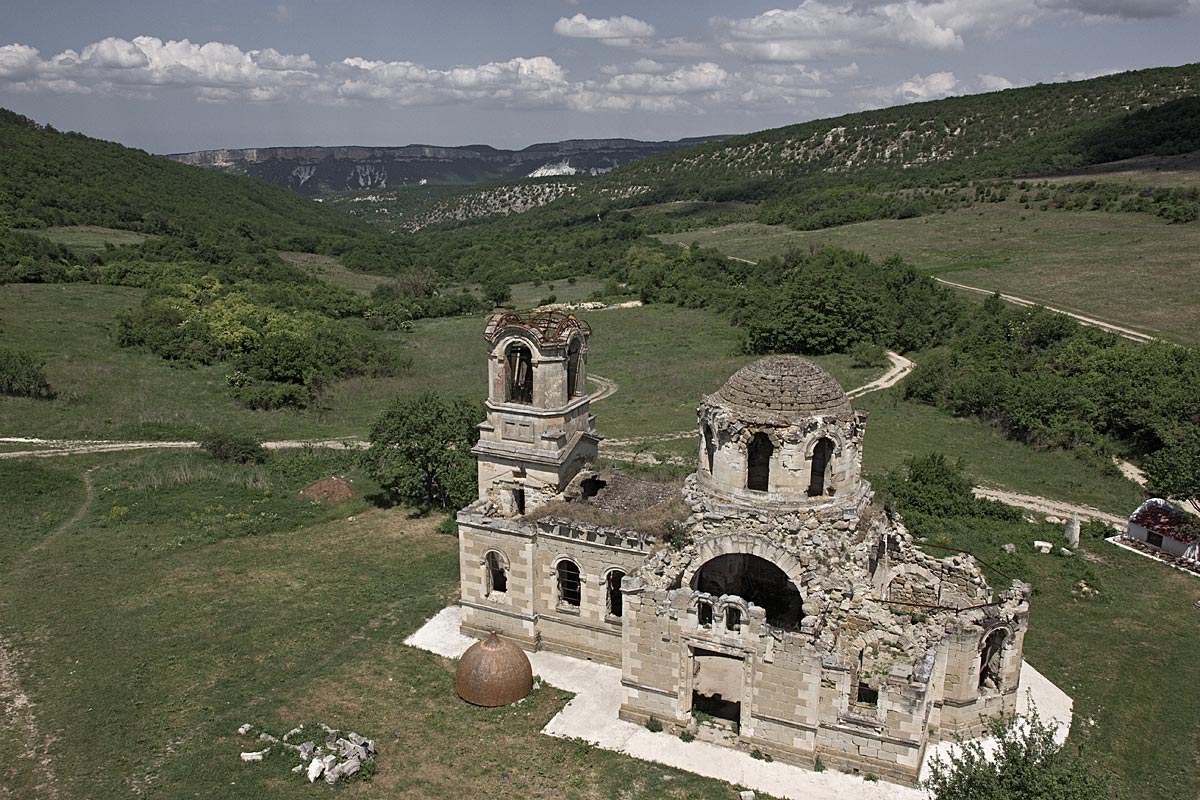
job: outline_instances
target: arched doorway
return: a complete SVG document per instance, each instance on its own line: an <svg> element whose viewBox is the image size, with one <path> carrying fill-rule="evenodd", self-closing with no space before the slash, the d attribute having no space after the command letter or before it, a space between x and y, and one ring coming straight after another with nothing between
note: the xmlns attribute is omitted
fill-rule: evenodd
<svg viewBox="0 0 1200 800"><path fill-rule="evenodd" d="M736 596L765 609L769 625L787 629L797 629L803 617L803 599L799 590L782 569L764 558L744 553L732 553L715 557L704 564L693 577L692 588L715 596L728 595Z"/></svg>

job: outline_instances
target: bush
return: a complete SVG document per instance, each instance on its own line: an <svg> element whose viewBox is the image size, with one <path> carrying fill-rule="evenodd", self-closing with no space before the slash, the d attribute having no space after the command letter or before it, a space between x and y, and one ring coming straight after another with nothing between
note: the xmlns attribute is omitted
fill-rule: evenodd
<svg viewBox="0 0 1200 800"><path fill-rule="evenodd" d="M852 366L859 368L874 368L887 366L889 362L885 349L879 345L867 342L862 342L852 348L850 352Z"/></svg>
<svg viewBox="0 0 1200 800"><path fill-rule="evenodd" d="M1055 725L1042 722L1035 710L1028 717L1018 716L997 720L991 729L999 744L993 757L989 758L979 740L963 742L945 758L938 757L931 760L929 778L922 784L938 800L1024 800L1029 797L1044 800L1094 800L1108 795L1106 781L1078 755L1065 750L1054 741Z"/></svg>
<svg viewBox="0 0 1200 800"><path fill-rule="evenodd" d="M663 726L660 720L656 717L652 715L646 720L645 726L649 731L655 733L663 731Z"/></svg>
<svg viewBox="0 0 1200 800"><path fill-rule="evenodd" d="M44 372L44 364L33 356L22 351L0 346L0 395L27 397L38 399L52 399L56 394L50 385Z"/></svg>
<svg viewBox="0 0 1200 800"><path fill-rule="evenodd" d="M201 448L212 458L218 461L241 464L262 463L266 460L268 453L263 447L261 441L250 435L221 431L217 431L210 434L201 441Z"/></svg>

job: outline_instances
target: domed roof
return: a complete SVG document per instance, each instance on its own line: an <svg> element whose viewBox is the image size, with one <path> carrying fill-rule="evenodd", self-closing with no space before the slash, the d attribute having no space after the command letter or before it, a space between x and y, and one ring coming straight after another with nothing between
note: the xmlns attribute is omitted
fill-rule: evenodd
<svg viewBox="0 0 1200 800"><path fill-rule="evenodd" d="M820 366L802 357L790 355L772 355L751 363L737 372L707 400L727 407L741 420L761 424L787 425L808 417L827 416L848 419L854 414L841 385Z"/></svg>
<svg viewBox="0 0 1200 800"><path fill-rule="evenodd" d="M459 662L456 675L456 691L462 699L475 705L492 707L510 704L528 695L533 684L531 663L523 650L513 642L501 638L493 632L487 639L473 644L463 655Z"/></svg>

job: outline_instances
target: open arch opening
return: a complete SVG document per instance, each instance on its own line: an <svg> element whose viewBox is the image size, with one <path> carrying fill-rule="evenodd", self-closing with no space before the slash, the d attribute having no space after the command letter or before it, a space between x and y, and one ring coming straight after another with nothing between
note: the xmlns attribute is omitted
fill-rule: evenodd
<svg viewBox="0 0 1200 800"><path fill-rule="evenodd" d="M574 397L581 393L578 378L579 377L582 354L580 342L578 338L572 340L568 349L567 366L567 393L569 399Z"/></svg>
<svg viewBox="0 0 1200 800"><path fill-rule="evenodd" d="M768 491L770 478L770 465L774 448L767 433L759 432L754 434L748 445L747 456L747 489L759 491Z"/></svg>
<svg viewBox="0 0 1200 800"><path fill-rule="evenodd" d="M1008 634L1003 628L994 631L987 636L981 649L979 676L979 689L989 691L998 691L1001 687L1003 668L1002 663L1003 653Z"/></svg>
<svg viewBox="0 0 1200 800"><path fill-rule="evenodd" d="M620 570L612 570L607 575L606 581L607 597L606 606L607 614L613 617L623 617L623 596L621 592L621 583L626 574Z"/></svg>
<svg viewBox="0 0 1200 800"><path fill-rule="evenodd" d="M822 438L816 443L812 454L810 480L807 492L808 496L821 496L832 493L832 487L830 486L829 475L834 447L833 442L827 438Z"/></svg>
<svg viewBox="0 0 1200 800"><path fill-rule="evenodd" d="M693 589L716 596L735 595L766 610L767 622L772 626L788 629L797 629L803 617L803 598L798 589L782 569L761 557L742 553L733 553L715 557L702 566L693 579Z"/></svg>
<svg viewBox="0 0 1200 800"><path fill-rule="evenodd" d="M525 344L513 344L506 350L507 390L506 402L531 404L533 399L533 379L532 352Z"/></svg>
<svg viewBox="0 0 1200 800"><path fill-rule="evenodd" d="M495 551L490 551L485 558L486 570L486 595L490 596L495 593L505 593L507 589L507 572L500 554Z"/></svg>

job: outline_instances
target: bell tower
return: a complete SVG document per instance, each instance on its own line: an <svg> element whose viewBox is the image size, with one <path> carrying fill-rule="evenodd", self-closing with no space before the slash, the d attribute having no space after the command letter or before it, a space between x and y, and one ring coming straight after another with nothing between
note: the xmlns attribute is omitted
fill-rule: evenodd
<svg viewBox="0 0 1200 800"><path fill-rule="evenodd" d="M488 321L483 334L489 346L488 369L489 388L485 420L480 426L480 438L472 452L477 456L479 497L493 502L504 516L520 516L543 505L566 486L585 464L596 460L600 438L595 429L595 419L589 410L590 398L586 386L589 326L571 314L554 311L524 314L496 313Z"/></svg>

